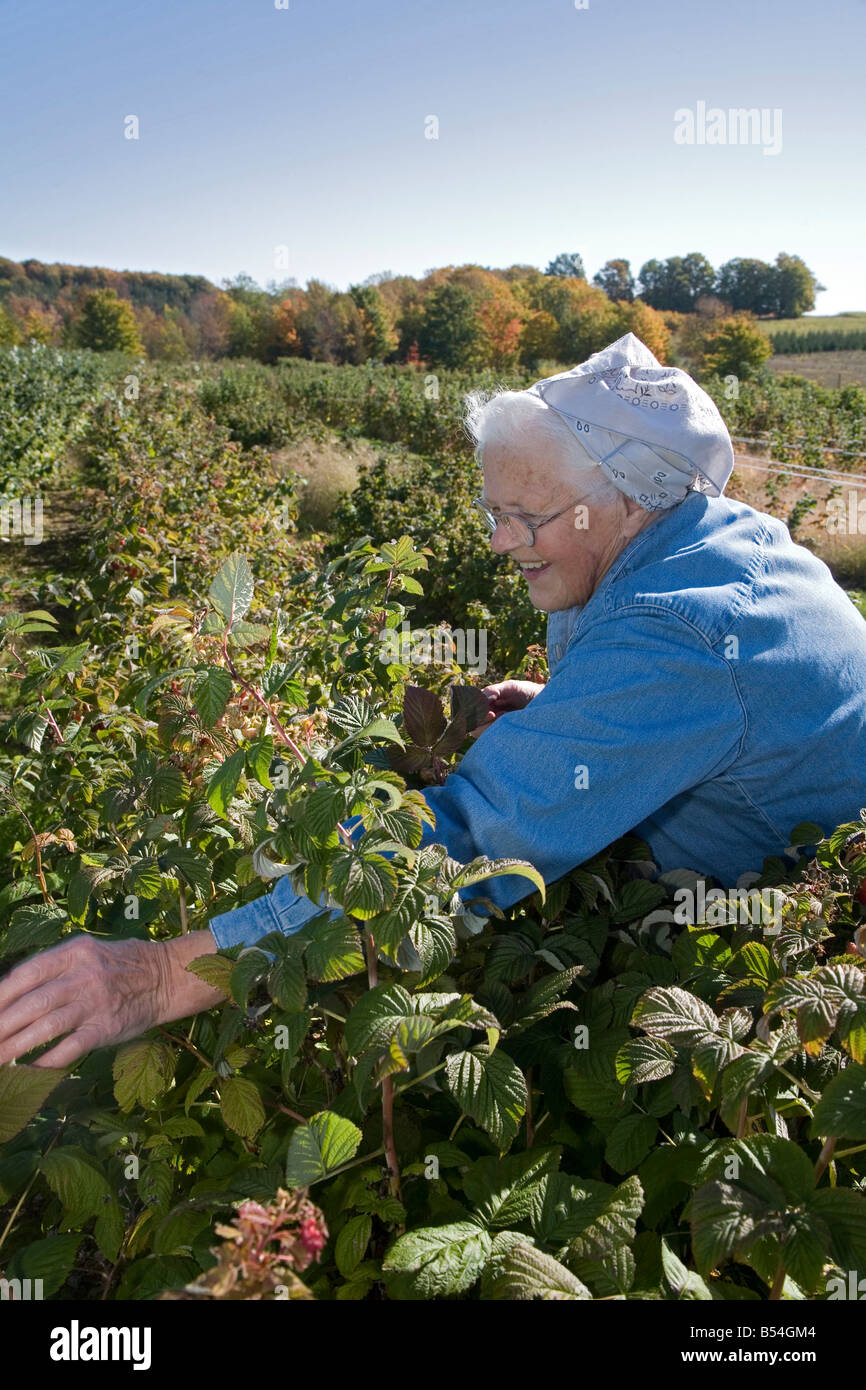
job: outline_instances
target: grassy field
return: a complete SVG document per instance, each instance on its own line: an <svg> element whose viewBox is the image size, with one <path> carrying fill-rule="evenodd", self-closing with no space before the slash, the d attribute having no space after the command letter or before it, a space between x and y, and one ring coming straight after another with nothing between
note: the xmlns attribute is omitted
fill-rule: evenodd
<svg viewBox="0 0 866 1390"><path fill-rule="evenodd" d="M796 318L772 319L759 320L757 326L766 333L771 334L782 332L806 333L824 329L851 331L866 330L866 310L862 311L845 311L836 315L813 315Z"/></svg>
<svg viewBox="0 0 866 1390"><path fill-rule="evenodd" d="M794 374L815 382L825 387L838 388L851 384L866 387L866 349L854 349L833 351L775 355L768 360L769 369L780 375Z"/></svg>

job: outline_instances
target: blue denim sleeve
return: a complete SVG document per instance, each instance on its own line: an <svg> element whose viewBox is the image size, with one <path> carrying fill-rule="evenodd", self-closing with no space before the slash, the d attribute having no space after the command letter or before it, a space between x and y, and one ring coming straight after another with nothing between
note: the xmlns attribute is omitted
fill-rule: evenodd
<svg viewBox="0 0 866 1390"><path fill-rule="evenodd" d="M288 935L296 933L313 917L327 908L326 901L316 906L310 899L293 893L288 876L282 876L277 881L273 889L251 903L210 918L209 926L219 948L226 949L238 944L251 945L275 930ZM342 914L335 910L332 917Z"/></svg>

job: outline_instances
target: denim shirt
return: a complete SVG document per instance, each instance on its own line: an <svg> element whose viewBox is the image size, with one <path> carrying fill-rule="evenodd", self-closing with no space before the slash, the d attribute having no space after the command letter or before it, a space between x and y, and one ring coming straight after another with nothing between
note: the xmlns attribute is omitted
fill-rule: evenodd
<svg viewBox="0 0 866 1390"><path fill-rule="evenodd" d="M740 502L693 492L679 505L660 514L626 545L586 603L547 615L549 682L525 708L503 714L479 737L444 783L422 793L435 815L435 829L425 828L421 844L439 843L463 863L480 855L526 859L551 883L632 830L648 843L658 872L687 867L730 888L744 872L761 870L764 856L785 854L794 825L811 820L827 834L866 807L866 623L823 562L793 541L785 524ZM268 895L210 920L219 947L251 942L276 929L292 933L326 906L295 895L286 876ZM464 901L483 893L504 910L534 891L531 881L512 874L459 891Z"/></svg>

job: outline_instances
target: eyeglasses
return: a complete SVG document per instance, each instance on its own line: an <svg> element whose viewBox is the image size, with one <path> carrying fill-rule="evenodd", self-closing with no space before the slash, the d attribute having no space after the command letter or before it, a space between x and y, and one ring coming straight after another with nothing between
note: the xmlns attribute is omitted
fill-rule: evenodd
<svg viewBox="0 0 866 1390"><path fill-rule="evenodd" d="M475 498L472 503L480 512L492 535L496 530L499 524L503 524L512 536L516 544L522 544L532 547L535 543L535 533L541 528L571 509L575 504L573 502L540 523L531 524L523 517L513 514L495 515L481 498Z"/></svg>

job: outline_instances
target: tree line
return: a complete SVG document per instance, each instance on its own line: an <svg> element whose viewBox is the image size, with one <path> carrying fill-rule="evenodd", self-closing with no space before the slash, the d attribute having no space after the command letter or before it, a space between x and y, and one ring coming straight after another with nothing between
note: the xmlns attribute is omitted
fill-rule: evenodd
<svg viewBox="0 0 866 1390"><path fill-rule="evenodd" d="M250 358L270 364L286 356L356 366L368 361L470 369L524 367L535 369L540 362L578 362L626 331L634 331L662 360L683 316L711 312L746 317L766 312L775 286L772 312L792 317L814 306L817 280L798 257L781 254L774 265L736 259L716 270L699 254L646 262L635 281L627 260L610 260L589 282L579 253L562 253L543 270L527 264L494 270L474 264L436 268L422 278L381 272L342 291L313 278L303 289L292 279L262 287L244 273L215 286L207 278L0 260L0 346L29 341L136 353L163 360ZM764 265L763 279L753 268Z"/></svg>

